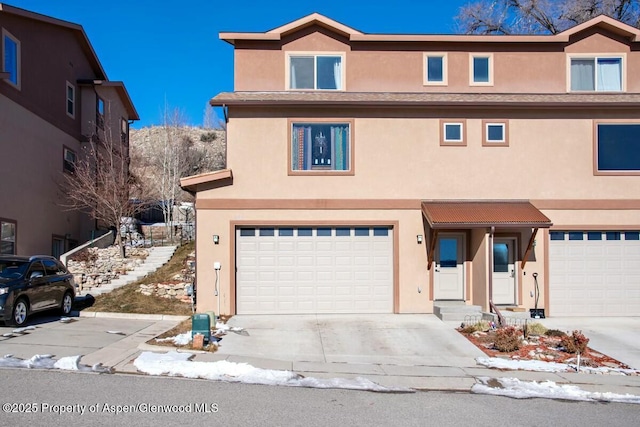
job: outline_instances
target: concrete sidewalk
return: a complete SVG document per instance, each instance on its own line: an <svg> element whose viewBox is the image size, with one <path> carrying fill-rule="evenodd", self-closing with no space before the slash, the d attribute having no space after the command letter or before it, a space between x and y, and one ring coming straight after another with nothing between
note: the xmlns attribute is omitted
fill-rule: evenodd
<svg viewBox="0 0 640 427"><path fill-rule="evenodd" d="M229 332L223 339L217 353L195 352L193 360L202 362L223 360L245 363L264 369L290 370L305 376L321 378L347 378L364 377L385 386L404 387L427 390L469 391L479 377L511 377L529 381L553 381L559 384L574 384L585 390L640 395L640 376L598 375L579 373L550 373L519 371L501 371L478 366L474 358L485 355L454 330L455 326L441 321L432 315L387 315L361 316L316 315L310 316L234 316L228 325L245 328L243 333ZM135 373L134 360L143 351L167 352L171 347L146 344L149 340L172 328L187 317L151 315L135 315L83 312L70 323L61 323L58 317L37 317L32 324L35 329L7 337L0 337L0 353L27 359L37 354L51 354L57 357L83 355L81 362L88 365L100 363L122 373ZM14 328L0 326L0 335L11 332ZM608 352L594 345L595 350ZM565 331L571 328L557 326ZM629 320L630 327L637 325ZM582 330L589 335L585 326Z"/></svg>

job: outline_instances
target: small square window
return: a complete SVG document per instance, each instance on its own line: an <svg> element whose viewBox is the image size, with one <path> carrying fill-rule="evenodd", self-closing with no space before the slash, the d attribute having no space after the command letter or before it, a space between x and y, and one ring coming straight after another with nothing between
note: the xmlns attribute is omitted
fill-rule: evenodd
<svg viewBox="0 0 640 427"><path fill-rule="evenodd" d="M440 145L447 145L462 146L466 145L466 137L465 124L466 124L464 120L441 120L441 130Z"/></svg>
<svg viewBox="0 0 640 427"><path fill-rule="evenodd" d="M483 146L508 146L508 122L492 121L483 121Z"/></svg>
<svg viewBox="0 0 640 427"><path fill-rule="evenodd" d="M569 240L583 240L584 238L584 234L581 230L580 232L569 232Z"/></svg>
<svg viewBox="0 0 640 427"><path fill-rule="evenodd" d="M63 147L63 171L67 173L73 174L75 172L75 168L77 159L76 153L72 150L66 147Z"/></svg>
<svg viewBox="0 0 640 427"><path fill-rule="evenodd" d="M551 232L550 233L550 240L564 240L565 238L565 233L561 231L553 231Z"/></svg>
<svg viewBox="0 0 640 427"><path fill-rule="evenodd" d="M447 72L446 53L425 53L424 58L424 64L425 68L424 81L425 85L447 85Z"/></svg>
<svg viewBox="0 0 640 427"><path fill-rule="evenodd" d="M637 174L640 172L640 123L598 123L596 126L596 173L609 174L622 174L626 173Z"/></svg>
<svg viewBox="0 0 640 427"><path fill-rule="evenodd" d="M484 85L486 86L493 85L492 54L471 54L470 59L471 64L470 77L470 85Z"/></svg>
<svg viewBox="0 0 640 427"><path fill-rule="evenodd" d="M68 82L66 82L66 112L69 117L75 118L75 86Z"/></svg>

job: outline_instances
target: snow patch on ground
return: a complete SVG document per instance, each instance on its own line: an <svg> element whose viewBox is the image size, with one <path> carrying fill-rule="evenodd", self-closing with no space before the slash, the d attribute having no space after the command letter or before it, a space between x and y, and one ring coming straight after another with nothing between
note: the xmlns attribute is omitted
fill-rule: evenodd
<svg viewBox="0 0 640 427"><path fill-rule="evenodd" d="M274 385L296 387L325 388L335 388L381 392L395 392L410 393L415 391L407 388L392 388L382 386L364 378L346 379L337 378L329 379L321 379L310 377L305 377L290 371L272 370L257 368L245 363L235 363L226 361L208 362L190 361L194 354L173 352L163 353L143 352L134 362L134 366L140 371L152 375L164 375L232 382L239 382L251 384Z"/></svg>
<svg viewBox="0 0 640 427"><path fill-rule="evenodd" d="M45 369L53 369L77 371L87 372L108 373L112 373L112 369L98 364L90 366L79 363L82 356L74 356L62 357L56 361L51 354L35 355L28 359L21 359L9 354L0 359L0 367L9 368Z"/></svg>
<svg viewBox="0 0 640 427"><path fill-rule="evenodd" d="M601 374L634 375L640 374L639 370L600 367L597 368L582 366L578 369L577 365L552 362L548 362L536 360L519 360L490 357L477 357L476 362L481 365L490 368L512 370L521 370L541 372L575 372L579 371L584 373Z"/></svg>
<svg viewBox="0 0 640 427"><path fill-rule="evenodd" d="M173 342L175 346L176 345L182 345L180 346L186 345L190 343L192 339L192 333L193 332L190 331L183 333L176 336L164 338L156 338L155 340L158 342Z"/></svg>
<svg viewBox="0 0 640 427"><path fill-rule="evenodd" d="M590 392L583 390L576 386L572 385L559 385L551 381L538 382L534 381L524 381L514 378L500 378L478 377L479 382L472 387L471 391L472 393L504 396L518 399L533 398L541 398L583 401L612 402L640 404L640 396L628 394L619 394L607 392Z"/></svg>

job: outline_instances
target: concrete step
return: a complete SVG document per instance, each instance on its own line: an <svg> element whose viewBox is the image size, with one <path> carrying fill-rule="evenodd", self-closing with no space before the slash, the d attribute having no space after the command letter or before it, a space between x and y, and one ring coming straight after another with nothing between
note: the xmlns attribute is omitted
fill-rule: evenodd
<svg viewBox="0 0 640 427"><path fill-rule="evenodd" d="M461 302L436 302L434 305L434 314L443 321L464 321L476 317L480 319L482 315L482 310L481 306L472 305L468 305Z"/></svg>

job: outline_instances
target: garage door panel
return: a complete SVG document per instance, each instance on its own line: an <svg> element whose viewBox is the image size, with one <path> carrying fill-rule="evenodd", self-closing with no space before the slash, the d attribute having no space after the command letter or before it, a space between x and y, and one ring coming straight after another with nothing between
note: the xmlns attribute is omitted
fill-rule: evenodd
<svg viewBox="0 0 640 427"><path fill-rule="evenodd" d="M563 240L551 240L549 248L549 287L550 311L552 315L583 316L640 316L640 242L631 240L614 240L617 232L602 233L604 240L568 240L566 231ZM618 236L625 236L625 231L620 231ZM584 231L585 239L589 235Z"/></svg>

